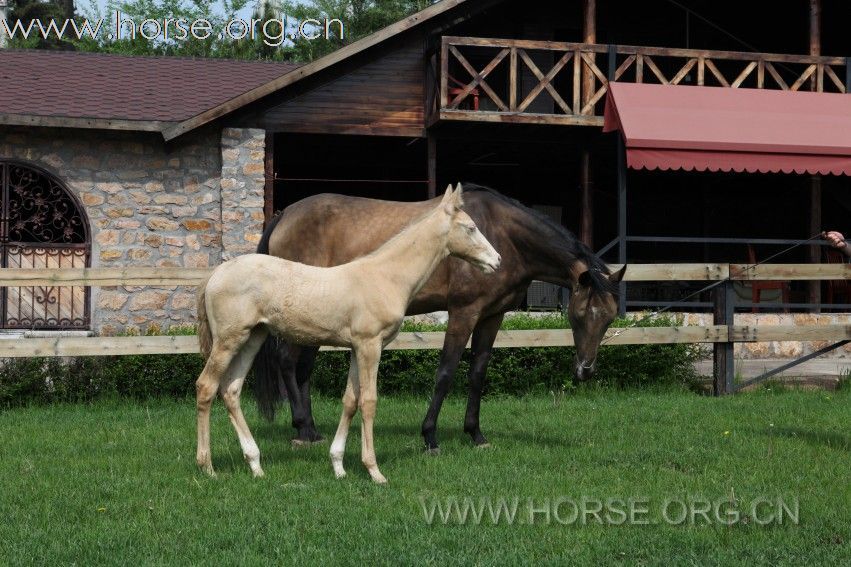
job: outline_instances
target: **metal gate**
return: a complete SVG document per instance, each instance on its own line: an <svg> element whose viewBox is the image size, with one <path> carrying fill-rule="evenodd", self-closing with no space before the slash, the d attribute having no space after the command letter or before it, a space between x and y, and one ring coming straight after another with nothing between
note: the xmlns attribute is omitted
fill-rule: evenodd
<svg viewBox="0 0 851 567"><path fill-rule="evenodd" d="M28 164L6 160L0 160L0 253L3 268L87 268L90 260L90 246L88 222L83 208L70 191L52 175ZM44 330L61 329L87 329L90 321L89 288L80 286L69 287L31 286L0 288L0 328Z"/></svg>

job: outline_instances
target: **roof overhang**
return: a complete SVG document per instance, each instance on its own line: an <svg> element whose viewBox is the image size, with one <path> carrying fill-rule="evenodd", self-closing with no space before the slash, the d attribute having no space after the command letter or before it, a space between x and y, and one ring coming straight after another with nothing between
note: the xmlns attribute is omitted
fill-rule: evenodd
<svg viewBox="0 0 851 567"><path fill-rule="evenodd" d="M0 113L0 125L70 128L95 129L155 132L162 132L177 123L174 122L130 120L74 117L10 114Z"/></svg>
<svg viewBox="0 0 851 567"><path fill-rule="evenodd" d="M367 50L412 29L417 28L441 16L452 18L451 10L461 9L462 3L471 11L478 12L505 0L442 0L410 16L329 54L265 84L244 93L233 99L189 119L167 128L163 132L164 138L168 141L247 105L297 82L331 67L351 57ZM466 15L450 21L449 26L466 19Z"/></svg>
<svg viewBox="0 0 851 567"><path fill-rule="evenodd" d="M625 142L628 167L635 169L770 172L851 175L851 96L845 94L646 84L611 83L606 102L604 131L620 130Z"/></svg>

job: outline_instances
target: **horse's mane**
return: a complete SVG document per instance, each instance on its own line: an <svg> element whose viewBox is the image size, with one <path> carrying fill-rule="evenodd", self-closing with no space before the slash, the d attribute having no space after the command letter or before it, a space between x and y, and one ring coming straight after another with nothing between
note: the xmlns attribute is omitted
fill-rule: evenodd
<svg viewBox="0 0 851 567"><path fill-rule="evenodd" d="M528 207L515 199L507 196L494 189L473 183L463 182L462 186L465 193L472 192L479 192L486 193L505 204L519 209L562 237L567 244L568 253L588 266L592 289L597 292L617 293L617 286L612 284L606 276L610 274L610 269L591 249L577 238L572 232L539 211Z"/></svg>

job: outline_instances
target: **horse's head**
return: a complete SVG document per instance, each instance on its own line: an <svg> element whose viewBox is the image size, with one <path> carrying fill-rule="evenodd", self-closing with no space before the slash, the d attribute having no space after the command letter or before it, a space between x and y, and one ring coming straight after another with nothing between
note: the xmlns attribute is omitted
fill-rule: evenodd
<svg viewBox="0 0 851 567"><path fill-rule="evenodd" d="M573 285L568 310L568 317L572 328L576 351L575 371L576 378L581 381L589 379L595 372L598 349L607 329L617 314L617 302L612 292L601 288L600 283L593 281L591 273L587 270L581 273ZM607 278L612 289L622 279L626 269L625 265L617 272L608 276L600 274L603 278Z"/></svg>
<svg viewBox="0 0 851 567"><path fill-rule="evenodd" d="M447 246L450 254L471 263L486 273L493 273L499 266L502 258L480 231L469 215L462 210L463 203L461 183L460 182L454 192L450 184L448 187L440 205L441 210L450 218L450 224L448 242Z"/></svg>

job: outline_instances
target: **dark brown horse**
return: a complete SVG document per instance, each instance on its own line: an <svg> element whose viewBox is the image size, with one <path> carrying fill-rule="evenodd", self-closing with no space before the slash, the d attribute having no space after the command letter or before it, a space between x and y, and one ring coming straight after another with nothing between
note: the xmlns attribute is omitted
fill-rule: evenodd
<svg viewBox="0 0 851 567"><path fill-rule="evenodd" d="M568 314L577 350L575 373L581 381L593 375L599 343L618 310L613 293L624 274L625 266L615 274L569 231L541 214L493 190L464 183L465 210L503 258L501 268L494 274L484 275L466 263L450 257L441 264L407 309L409 315L448 309L449 318L432 400L421 429L428 450L437 450L436 425L439 412L468 340L472 337L472 361L469 378L469 393L464 428L478 447L487 444L479 423L480 402L493 344L506 311L519 306L531 281L540 280L571 288ZM317 266L336 266L374 250L424 212L436 206L437 200L410 203L385 201L321 193L291 205L269 224L258 246L258 252ZM291 405L293 425L298 431L295 443L319 440L311 413L309 380L318 348L291 345L269 338L255 360L255 391L262 414L273 420L276 406L283 398L282 382Z"/></svg>

